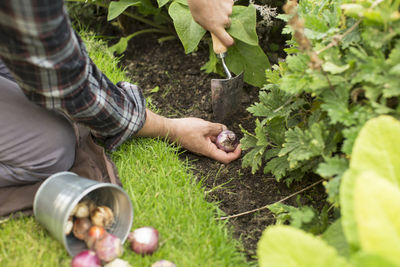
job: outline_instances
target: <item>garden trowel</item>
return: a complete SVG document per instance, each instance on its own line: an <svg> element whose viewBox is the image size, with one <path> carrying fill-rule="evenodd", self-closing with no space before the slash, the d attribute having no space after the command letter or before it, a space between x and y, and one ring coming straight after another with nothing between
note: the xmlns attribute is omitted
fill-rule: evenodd
<svg viewBox="0 0 400 267"><path fill-rule="evenodd" d="M213 50L221 60L224 71L226 74L226 79L212 79L211 82L212 104L213 114L216 121L222 123L227 123L233 120L234 115L240 110L239 107L240 107L243 88L243 72L236 77L232 77L232 75L225 63L225 58L227 53L227 49L214 34L211 34L213 43Z"/></svg>

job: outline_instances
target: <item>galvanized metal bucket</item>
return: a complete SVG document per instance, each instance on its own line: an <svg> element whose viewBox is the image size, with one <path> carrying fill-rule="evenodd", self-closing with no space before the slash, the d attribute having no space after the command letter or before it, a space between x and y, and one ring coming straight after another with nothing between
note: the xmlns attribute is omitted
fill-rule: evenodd
<svg viewBox="0 0 400 267"><path fill-rule="evenodd" d="M35 219L42 225L59 241L64 245L70 255L74 256L83 250L87 249L86 244L72 235L65 235L64 232L68 219L73 209L84 197L88 197L95 201L96 205L104 205L110 207L114 214L115 219L113 224L107 231L121 239L122 243L126 240L130 231L133 220L133 208L129 197L123 189L116 185L108 183L103 183L81 177L74 173L70 172L60 172L49 177L39 188L35 196L33 208Z"/></svg>

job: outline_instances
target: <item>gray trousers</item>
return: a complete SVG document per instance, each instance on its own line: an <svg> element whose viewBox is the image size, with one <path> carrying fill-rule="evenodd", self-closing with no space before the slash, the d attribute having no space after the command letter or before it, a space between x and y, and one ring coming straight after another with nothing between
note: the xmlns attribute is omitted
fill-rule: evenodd
<svg viewBox="0 0 400 267"><path fill-rule="evenodd" d="M62 116L51 112L40 107L29 101L23 93L21 89L10 77L7 69L0 60L0 187L32 183L46 179L50 175L60 171L65 171L70 169L75 159L75 143L76 143L74 131L70 123Z"/></svg>

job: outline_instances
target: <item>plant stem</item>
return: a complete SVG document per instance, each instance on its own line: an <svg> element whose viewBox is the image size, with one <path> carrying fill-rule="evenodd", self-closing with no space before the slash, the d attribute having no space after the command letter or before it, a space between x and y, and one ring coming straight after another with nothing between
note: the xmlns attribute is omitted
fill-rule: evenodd
<svg viewBox="0 0 400 267"><path fill-rule="evenodd" d="M353 31L362 21L362 19L360 19L354 24L343 34L342 35L338 35L334 36L332 41L325 47L316 52L317 54L318 55L323 52L327 50L332 47L337 46L344 38L345 37Z"/></svg>
<svg viewBox="0 0 400 267"><path fill-rule="evenodd" d="M267 209L269 206L274 204L283 202L290 198L299 194L319 184L325 180L323 179L322 179L318 181L286 197L274 203L265 205L265 206L255 209L237 214L218 218L218 220L222 220L234 218L238 217L252 213L262 210Z"/></svg>

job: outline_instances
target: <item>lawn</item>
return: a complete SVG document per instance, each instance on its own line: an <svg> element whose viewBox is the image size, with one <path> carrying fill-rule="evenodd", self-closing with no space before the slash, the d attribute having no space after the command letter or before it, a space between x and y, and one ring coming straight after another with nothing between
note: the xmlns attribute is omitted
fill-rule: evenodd
<svg viewBox="0 0 400 267"><path fill-rule="evenodd" d="M131 198L134 210L134 218L132 229L143 226L149 225L158 229L160 233L160 249L152 255L144 257L134 254L125 242L125 251L122 258L126 260L133 266L150 266L154 262L160 259L166 259L175 262L177 266L249 266L244 256L240 251L241 247L239 242L233 238L228 226L222 221L215 219L222 215L216 203L210 203L205 200L205 194L201 184L192 173L190 169L190 162L185 162L179 159L179 148L161 140L142 138L138 138L126 143L113 153L112 157L117 166L124 188ZM0 222L0 266L70 266L71 259L62 245L31 217L25 217L18 219L4 220ZM123 81L130 81L123 70L118 65L118 58L113 57L103 42L96 39L89 34L81 33L93 60L98 66L113 82Z"/></svg>

